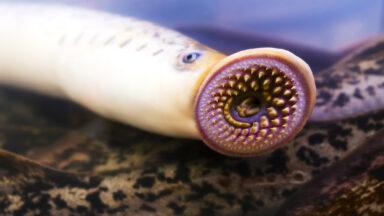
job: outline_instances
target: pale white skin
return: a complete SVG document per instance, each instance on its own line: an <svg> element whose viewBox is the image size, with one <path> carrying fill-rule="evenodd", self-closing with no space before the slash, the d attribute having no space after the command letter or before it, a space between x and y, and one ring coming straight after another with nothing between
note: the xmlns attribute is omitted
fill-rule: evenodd
<svg viewBox="0 0 384 216"><path fill-rule="evenodd" d="M16 86L59 97L63 97L74 101L103 116L153 132L179 137L200 138L194 116L194 102L200 86L227 61L249 55L256 56L261 55L278 56L291 62L303 73L311 73L307 64L290 52L278 49L265 48L246 50L228 57L174 31L160 27L151 23L135 19L92 10L53 5L37 5L0 3L0 83ZM183 57L194 52L200 53L200 57L192 63L183 63ZM314 92L313 76L308 78L312 83Z"/></svg>
<svg viewBox="0 0 384 216"><path fill-rule="evenodd" d="M68 98L103 116L113 119L147 130L168 135L199 138L194 120L193 111L194 97L201 79L217 61L226 56L201 45L197 42L174 31L160 27L148 22L92 10L53 5L0 4L0 83L10 84L48 94ZM182 57L191 52L198 52L202 54L194 64L183 64Z"/></svg>

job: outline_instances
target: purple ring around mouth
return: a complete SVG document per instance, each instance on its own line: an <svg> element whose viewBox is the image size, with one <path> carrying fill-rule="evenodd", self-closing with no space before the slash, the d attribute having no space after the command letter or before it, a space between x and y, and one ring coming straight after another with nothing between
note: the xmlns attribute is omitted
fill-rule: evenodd
<svg viewBox="0 0 384 216"><path fill-rule="evenodd" d="M195 116L200 134L205 143L211 148L223 154L234 156L254 156L269 152L284 144L299 132L308 118L312 110L314 101L311 101L315 90L312 84L313 80L304 75L302 69L288 59L273 55L257 53L253 55L246 51L246 55L238 55L234 58L224 59L224 63L209 76L200 88L195 104Z"/></svg>

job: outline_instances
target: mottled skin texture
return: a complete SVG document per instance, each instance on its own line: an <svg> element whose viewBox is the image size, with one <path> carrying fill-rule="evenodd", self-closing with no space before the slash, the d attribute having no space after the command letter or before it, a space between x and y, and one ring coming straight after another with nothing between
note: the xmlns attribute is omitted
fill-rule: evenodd
<svg viewBox="0 0 384 216"><path fill-rule="evenodd" d="M384 130L380 130L372 139L370 139L344 159L336 163L332 167L321 174L294 194L282 207L279 212L278 216L289 216L306 215L310 216L325 215L333 216L342 215L355 215L378 216L383 214L384 210L384 137Z"/></svg>
<svg viewBox="0 0 384 216"><path fill-rule="evenodd" d="M376 41L374 41L363 48L353 55L344 59L332 67L316 75L316 85L318 89L317 95L316 106L311 118L314 120L329 120L337 118L342 118L346 116L360 112L364 112L380 108L384 106L384 101L382 96L384 93L383 66L384 68L384 43Z"/></svg>
<svg viewBox="0 0 384 216"><path fill-rule="evenodd" d="M273 214L282 202L300 186L309 181L316 174L344 157L379 131L384 126L384 111L371 111L337 120L318 122L309 122L298 136L285 146L269 154L252 158L233 158L217 154L206 147L199 141L185 140L156 135L112 122L102 120L74 105L61 101L54 101L38 96L4 88L0 92L0 144L2 149L0 163L0 205L5 215L31 215L39 213L45 215L69 215L79 213L93 215L121 214L160 215L262 215ZM367 54L361 53L350 58L348 67L370 58L374 64L384 67L376 53L383 53L383 37ZM319 93L326 91L331 84L325 84L324 77L330 77L334 74L349 73L340 65L320 74L317 78ZM5 151L9 151L28 157L34 161L27 161ZM359 76L380 76L361 70ZM358 103L363 103L369 97L365 97ZM374 91L380 87L374 84ZM348 82L340 78L341 83ZM49 166L44 167L34 162ZM329 92L337 91L337 87ZM346 103L345 106L354 106Z"/></svg>

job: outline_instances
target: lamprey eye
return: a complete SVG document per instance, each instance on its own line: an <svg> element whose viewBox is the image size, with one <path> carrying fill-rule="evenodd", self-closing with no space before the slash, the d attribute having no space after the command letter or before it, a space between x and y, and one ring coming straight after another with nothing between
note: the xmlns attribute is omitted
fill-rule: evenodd
<svg viewBox="0 0 384 216"><path fill-rule="evenodd" d="M201 54L197 52L192 52L190 53L189 53L183 56L183 59L182 59L184 63L189 63L187 64L195 62L200 56Z"/></svg>
<svg viewBox="0 0 384 216"><path fill-rule="evenodd" d="M200 88L195 103L195 116L200 134L207 145L211 148L223 154L234 156L253 156L272 151L294 137L302 128L312 111L315 99L315 87L312 72L306 63L288 51L270 48L263 48L243 51L230 56L219 62Z"/></svg>

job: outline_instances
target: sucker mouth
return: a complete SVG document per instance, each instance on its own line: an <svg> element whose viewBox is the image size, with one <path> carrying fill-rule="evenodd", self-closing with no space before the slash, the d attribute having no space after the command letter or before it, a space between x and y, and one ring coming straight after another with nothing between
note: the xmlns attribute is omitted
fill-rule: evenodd
<svg viewBox="0 0 384 216"><path fill-rule="evenodd" d="M295 66L285 60L265 55L249 56L233 59L215 71L201 87L196 102L195 112L200 134L208 146L221 153L234 156L251 156L268 152L283 144L294 136L303 126L302 120L306 121L307 115L302 112L308 112L309 97L307 95L308 85L304 82L305 78L296 72Z"/></svg>

